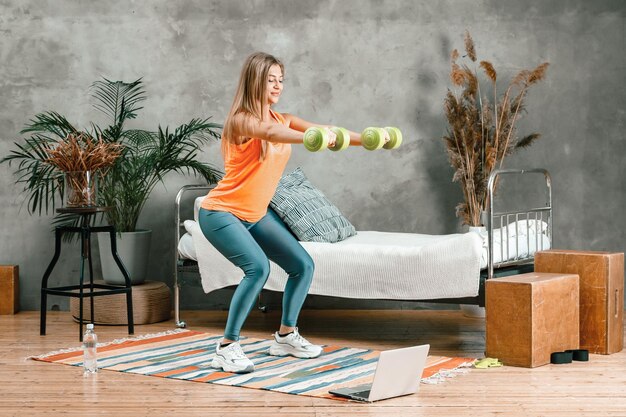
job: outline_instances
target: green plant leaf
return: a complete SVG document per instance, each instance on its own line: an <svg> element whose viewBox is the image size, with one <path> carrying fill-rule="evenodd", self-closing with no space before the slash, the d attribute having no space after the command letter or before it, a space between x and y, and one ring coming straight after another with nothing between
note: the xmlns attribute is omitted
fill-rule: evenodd
<svg viewBox="0 0 626 417"><path fill-rule="evenodd" d="M103 80L95 81L92 85L92 98L95 100L94 107L110 117L114 123L111 124L121 126L126 119L135 119L138 111L144 107L139 107L140 103L146 99L146 97L141 78L129 83L121 81L113 81L103 78Z"/></svg>
<svg viewBox="0 0 626 417"><path fill-rule="evenodd" d="M48 137L47 134L53 134L59 139L63 139L70 133L76 133L77 129L72 124L68 122L66 118L56 112L51 111L38 114L20 131L21 134L37 132L37 133L41 133Z"/></svg>
<svg viewBox="0 0 626 417"><path fill-rule="evenodd" d="M194 119L170 131L169 127L158 127L157 132L150 132L139 130L126 131L123 136L128 145L123 156L111 169L104 180L106 192L100 194L104 205L118 208L106 213L108 221L116 225L117 231L134 231L140 214L151 192L158 183L163 182L166 175L171 172L198 175L210 182L217 182L221 176L220 171L208 164L197 161L200 150L208 141L220 137L217 131L221 126L206 119Z"/></svg>
<svg viewBox="0 0 626 417"><path fill-rule="evenodd" d="M15 142L16 149L12 150L9 155L3 158L0 163L6 162L10 165L15 161L18 165L14 173L17 178L16 183L23 185L24 196L28 202L28 211L32 214L36 212L41 215L43 211L47 214L55 208L55 193L62 197L63 189L63 175L51 165L45 162L48 156L46 150L57 142L45 135L34 134L22 144Z"/></svg>

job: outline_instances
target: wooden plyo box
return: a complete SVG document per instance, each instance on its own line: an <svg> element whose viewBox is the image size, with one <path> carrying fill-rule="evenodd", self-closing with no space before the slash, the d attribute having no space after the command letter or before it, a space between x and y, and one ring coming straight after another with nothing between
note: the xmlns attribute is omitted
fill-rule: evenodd
<svg viewBox="0 0 626 417"><path fill-rule="evenodd" d="M624 333L623 319L624 311L624 253L589 251L559 250L548 250L535 253L535 271L559 273L574 273L580 275L580 325L580 347L592 353L609 354L619 352L623 349Z"/></svg>
<svg viewBox="0 0 626 417"><path fill-rule="evenodd" d="M0 265L0 315L16 314L19 310L19 267L16 265Z"/></svg>
<svg viewBox="0 0 626 417"><path fill-rule="evenodd" d="M536 367L550 363L551 352L563 351L569 349L577 349L579 345L579 291L578 276L574 274L555 274L535 272L486 280L486 356L500 359L506 365L526 367Z"/></svg>

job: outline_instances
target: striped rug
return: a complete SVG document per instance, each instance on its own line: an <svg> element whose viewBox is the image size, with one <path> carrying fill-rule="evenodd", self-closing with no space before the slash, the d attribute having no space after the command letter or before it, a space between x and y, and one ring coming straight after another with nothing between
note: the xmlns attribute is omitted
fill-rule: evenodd
<svg viewBox="0 0 626 417"><path fill-rule="evenodd" d="M244 374L227 373L210 367L216 344L222 336L195 331L178 330L169 332L110 342L98 346L98 365L100 369L160 377L268 390L291 394L340 399L327 393L330 389L372 382L379 351L330 345L324 346L324 353L316 359L299 359L291 357L276 357L266 354L271 340L248 338L239 340L245 353L255 364L255 372ZM454 358L429 355L422 382L435 383L440 379L459 373L461 368L467 368L475 360L471 358ZM82 352L79 347L40 355L31 359L82 367Z"/></svg>

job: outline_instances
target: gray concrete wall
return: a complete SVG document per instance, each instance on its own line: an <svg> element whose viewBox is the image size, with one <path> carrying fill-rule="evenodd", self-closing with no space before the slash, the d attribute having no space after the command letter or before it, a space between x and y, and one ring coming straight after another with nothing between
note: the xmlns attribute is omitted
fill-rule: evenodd
<svg viewBox="0 0 626 417"><path fill-rule="evenodd" d="M86 88L99 77L124 80L144 79L149 98L135 125L145 128L179 124L195 117L212 116L221 123L230 105L241 64L248 54L259 49L279 56L286 65L285 93L277 108L316 122L338 124L357 131L369 125L396 125L404 131L405 143L400 151L372 153L357 149L342 153L309 154L303 148L295 149L288 170L301 166L319 188L344 211L358 229L442 234L458 230L453 208L461 198L459 186L451 182L452 173L440 139L446 128L441 104L449 82L449 52L462 47L465 28L473 34L480 59L492 60L502 78L547 60L551 63L547 80L530 92L527 103L528 113L520 124L521 132L538 131L544 139L506 161L506 167L545 167L553 174L555 209L555 245L562 248L625 251L625 141L624 135L625 79L625 4L622 0L570 1L491 0L453 1L402 0L236 1L70 1L1 0L0 7L0 155L5 155L21 137L18 130L36 113L54 109L82 127L102 118L90 107ZM0 165L0 264L19 264L22 309L39 309L39 281L54 251L49 217L29 216L9 166ZM153 193L140 220L140 227L153 229L156 235L152 250L151 279L172 282L173 254L173 199L179 187L198 180L174 175ZM59 283L74 282L78 266L78 247L66 247L54 278ZM182 307L224 307L220 294L204 296L198 288L188 291ZM309 306L364 306L363 302L348 304L312 298ZM220 164L218 144L207 147L202 159ZM51 303L67 309L67 300L59 299Z"/></svg>

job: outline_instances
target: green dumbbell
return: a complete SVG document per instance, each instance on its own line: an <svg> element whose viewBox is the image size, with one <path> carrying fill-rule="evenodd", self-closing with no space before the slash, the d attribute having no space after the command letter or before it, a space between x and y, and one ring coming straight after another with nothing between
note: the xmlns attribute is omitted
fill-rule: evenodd
<svg viewBox="0 0 626 417"><path fill-rule="evenodd" d="M306 149L312 152L322 151L328 147L329 139L328 133L326 129L321 127L309 127L304 133L303 142ZM333 127L330 129L336 136L335 145L329 149L335 151L345 150L350 144L350 139L348 131L346 129L338 127Z"/></svg>
<svg viewBox="0 0 626 417"><path fill-rule="evenodd" d="M350 138L349 133L346 129L339 127L333 127L330 129L336 136L335 146L328 148L332 151L339 151L347 149L350 144Z"/></svg>
<svg viewBox="0 0 626 417"><path fill-rule="evenodd" d="M399 129L392 127L379 128L377 127L369 127L364 129L361 135L362 146L366 149L371 151L383 148L388 149L394 149L400 146L402 142L402 135ZM387 132L390 138L389 142L385 143L385 131Z"/></svg>
<svg viewBox="0 0 626 417"><path fill-rule="evenodd" d="M306 149L312 152L317 152L323 150L328 146L329 140L328 132L324 128L318 127L310 127L304 132L303 141L304 145Z"/></svg>
<svg viewBox="0 0 626 417"><path fill-rule="evenodd" d="M383 128L372 127L368 127L361 132L361 138L362 146L366 149L371 151L376 150L382 148L385 142L384 141L385 136Z"/></svg>
<svg viewBox="0 0 626 417"><path fill-rule="evenodd" d="M402 135L401 131L397 128L393 127L387 127L383 128L388 132L390 138L389 142L385 143L382 148L390 150L398 148L402 142Z"/></svg>

